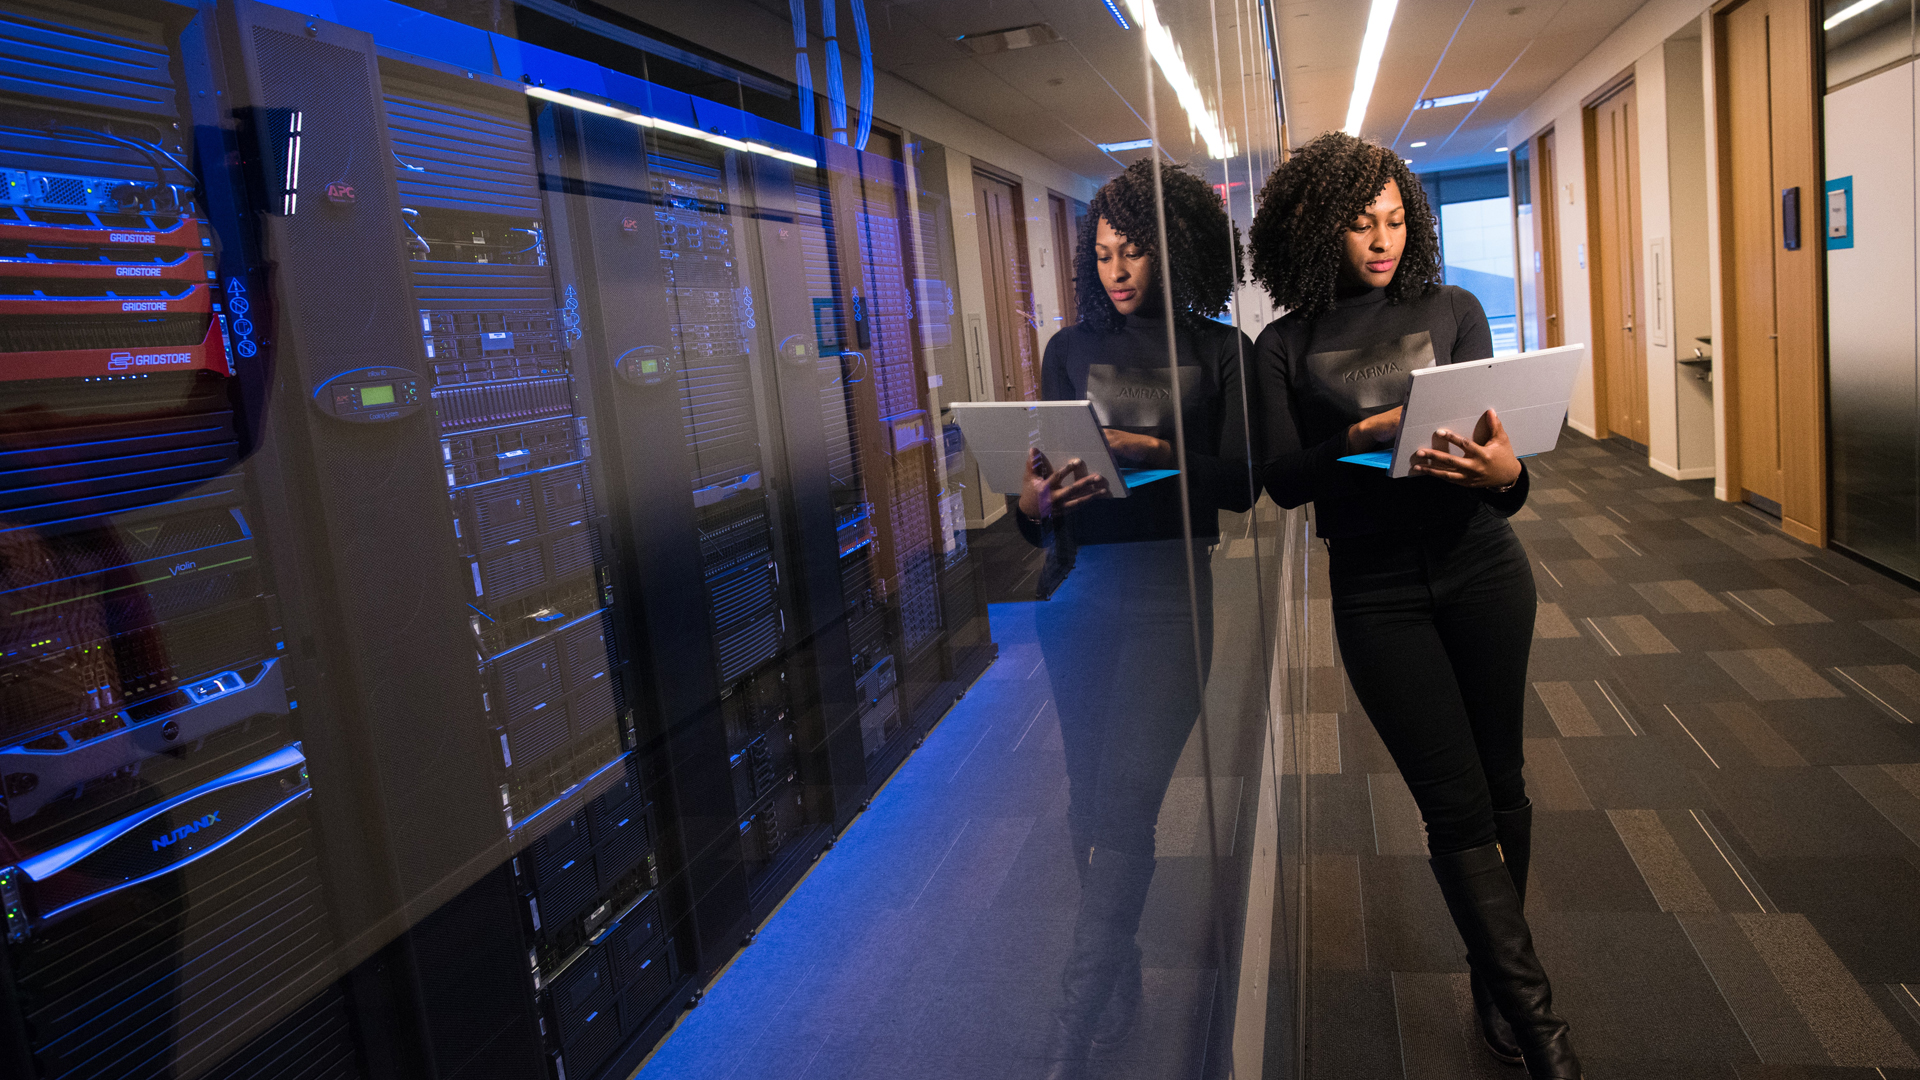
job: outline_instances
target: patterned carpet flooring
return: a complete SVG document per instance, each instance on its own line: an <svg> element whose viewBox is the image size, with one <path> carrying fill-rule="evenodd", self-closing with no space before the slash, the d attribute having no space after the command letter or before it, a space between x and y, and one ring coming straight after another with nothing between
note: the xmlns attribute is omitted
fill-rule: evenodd
<svg viewBox="0 0 1920 1080"><path fill-rule="evenodd" d="M1920 1078L1920 627L1920 594L1842 557L1791 541L1755 512L1712 499L1709 483L1667 481L1630 450L1568 433L1558 451L1534 460L1532 498L1513 524L1532 555L1541 598L1527 702L1528 782L1537 813L1529 914L1539 949L1593 1080L1832 1080ZM1486 1055L1473 1032L1465 960L1425 861L1422 827L1408 791L1347 687L1331 640L1330 609L1323 590L1310 604L1317 653L1310 683L1310 1077L1427 1080L1523 1076Z"/></svg>

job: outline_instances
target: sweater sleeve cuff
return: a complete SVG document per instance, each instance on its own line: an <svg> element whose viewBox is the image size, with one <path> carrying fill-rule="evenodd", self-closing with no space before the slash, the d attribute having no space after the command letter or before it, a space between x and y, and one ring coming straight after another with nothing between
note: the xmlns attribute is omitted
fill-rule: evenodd
<svg viewBox="0 0 1920 1080"><path fill-rule="evenodd" d="M1007 511L1015 520L1018 529L1024 539L1034 547L1046 547L1043 522L1027 516L1020 508L1018 497L1010 495L1007 498Z"/></svg>
<svg viewBox="0 0 1920 1080"><path fill-rule="evenodd" d="M1530 487L1530 472L1522 459L1522 472L1511 488L1503 491L1481 490L1481 497L1488 507L1504 517L1510 517L1524 506Z"/></svg>

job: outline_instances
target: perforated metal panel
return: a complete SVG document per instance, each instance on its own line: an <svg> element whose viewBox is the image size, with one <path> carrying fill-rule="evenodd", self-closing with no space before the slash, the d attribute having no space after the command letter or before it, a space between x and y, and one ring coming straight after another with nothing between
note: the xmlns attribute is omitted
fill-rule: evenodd
<svg viewBox="0 0 1920 1080"><path fill-rule="evenodd" d="M77 104L152 114L171 114L175 108L169 58L158 23L113 13L61 8L57 10L12 3L0 8L0 90Z"/></svg>

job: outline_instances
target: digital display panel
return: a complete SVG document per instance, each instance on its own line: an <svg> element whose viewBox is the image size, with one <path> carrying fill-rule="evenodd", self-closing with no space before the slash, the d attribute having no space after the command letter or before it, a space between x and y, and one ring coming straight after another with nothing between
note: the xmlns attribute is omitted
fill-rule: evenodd
<svg viewBox="0 0 1920 1080"><path fill-rule="evenodd" d="M359 391L360 403L363 407L393 404L395 400L395 390L392 384L361 387Z"/></svg>

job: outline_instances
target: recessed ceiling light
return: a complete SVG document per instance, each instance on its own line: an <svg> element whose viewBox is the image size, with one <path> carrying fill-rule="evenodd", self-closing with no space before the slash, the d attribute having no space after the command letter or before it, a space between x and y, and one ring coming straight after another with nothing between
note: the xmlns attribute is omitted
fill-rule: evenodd
<svg viewBox="0 0 1920 1080"><path fill-rule="evenodd" d="M1362 126L1381 62L1394 13L1397 7L1397 0L1372 0L1368 21L1356 69L1354 85L1344 128L1346 134L1357 137Z"/></svg>
<svg viewBox="0 0 1920 1080"><path fill-rule="evenodd" d="M1422 148L1429 144L1425 141L1417 141L1410 144L1411 148Z"/></svg>
<svg viewBox="0 0 1920 1080"><path fill-rule="evenodd" d="M1096 143L1097 148L1106 153L1112 153L1150 148L1153 144L1153 140L1149 138L1129 141L1109 143Z"/></svg>
<svg viewBox="0 0 1920 1080"><path fill-rule="evenodd" d="M1883 0L1859 0L1824 20L1822 29L1830 31L1839 25L1865 12L1879 3Z"/></svg>
<svg viewBox="0 0 1920 1080"><path fill-rule="evenodd" d="M974 54L981 55L1021 49L1061 41L1060 35L1048 24L1040 23L1024 26L990 31L959 36L956 40L967 47Z"/></svg>
<svg viewBox="0 0 1920 1080"><path fill-rule="evenodd" d="M1490 91L1484 89L1476 92L1419 100L1414 107L1416 111L1434 108L1446 107L1455 105L1476 103L1484 99Z"/></svg>

